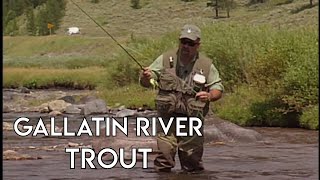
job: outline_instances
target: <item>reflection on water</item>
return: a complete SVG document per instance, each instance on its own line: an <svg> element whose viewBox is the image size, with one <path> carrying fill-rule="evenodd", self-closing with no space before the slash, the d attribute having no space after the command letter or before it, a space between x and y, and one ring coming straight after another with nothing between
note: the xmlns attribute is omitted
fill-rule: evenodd
<svg viewBox="0 0 320 180"><path fill-rule="evenodd" d="M86 143L90 141L90 137L54 138L28 137L19 137L11 131L4 131L4 137L3 142L4 150L13 149L19 152L44 157L39 160L7 161L3 161L3 175L4 179L31 179L35 180L40 179L107 179L148 179L189 180L198 179L202 180L213 179L295 179L318 179L318 157L318 131L312 131L300 129L272 128L253 128L258 132L262 133L266 141L262 143L246 144L206 145L203 159L206 170L199 174L186 174L180 171L179 161L177 157L177 164L172 173L157 173L153 171L153 161L148 162L149 169L141 169L142 165L139 161L134 169L125 169L120 166L110 169L103 169L97 165L95 169L81 169L80 157L76 155L75 165L75 169L70 169L70 155L62 151L37 150L26 147L33 146L37 147L53 145L66 144L70 142ZM11 122L15 119L13 117L5 116L4 121Z"/></svg>

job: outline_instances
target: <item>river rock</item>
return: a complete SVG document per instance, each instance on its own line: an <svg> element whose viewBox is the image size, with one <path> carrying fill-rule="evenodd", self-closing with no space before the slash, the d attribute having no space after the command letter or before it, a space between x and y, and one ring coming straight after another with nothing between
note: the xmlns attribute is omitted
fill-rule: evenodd
<svg viewBox="0 0 320 180"><path fill-rule="evenodd" d="M14 99L14 97L13 99L14 94L9 94L8 92L4 91L3 92L3 101L10 101Z"/></svg>
<svg viewBox="0 0 320 180"><path fill-rule="evenodd" d="M156 111L144 110L146 111L141 111L136 113L136 116L139 117L157 117L157 112Z"/></svg>
<svg viewBox="0 0 320 180"><path fill-rule="evenodd" d="M219 141L224 142L231 142L246 143L262 141L263 139L262 135L259 133L253 130L242 127L228 121L222 119L216 116L211 116L207 118L206 119L204 126L205 141L210 142L214 141L215 142Z"/></svg>
<svg viewBox="0 0 320 180"><path fill-rule="evenodd" d="M38 107L38 111L41 113L46 113L50 112L49 108L49 104L48 103L44 103L39 106Z"/></svg>
<svg viewBox="0 0 320 180"><path fill-rule="evenodd" d="M25 87L21 87L20 90L21 93L30 93L31 92L30 89L29 89Z"/></svg>
<svg viewBox="0 0 320 180"><path fill-rule="evenodd" d="M13 111L11 107L7 105L3 105L3 113L13 112L11 111Z"/></svg>
<svg viewBox="0 0 320 180"><path fill-rule="evenodd" d="M63 129L63 127L59 128L61 127L55 126L54 128L54 132L58 133L62 133ZM45 126L48 132L48 134L51 134L51 124L45 124Z"/></svg>
<svg viewBox="0 0 320 180"><path fill-rule="evenodd" d="M80 114L84 115L99 114L104 114L108 112L106 104L104 101L100 99L95 99L97 100L90 101L86 103L80 113Z"/></svg>
<svg viewBox="0 0 320 180"><path fill-rule="evenodd" d="M68 142L68 147L79 147L80 145L81 144L70 142Z"/></svg>
<svg viewBox="0 0 320 180"><path fill-rule="evenodd" d="M120 111L126 109L125 105L121 105L121 106L117 108L119 112Z"/></svg>
<svg viewBox="0 0 320 180"><path fill-rule="evenodd" d="M13 123L3 122L3 130L6 131L10 131L14 130L14 126ZM19 130L23 130L23 126L19 124L18 127Z"/></svg>
<svg viewBox="0 0 320 180"><path fill-rule="evenodd" d="M97 100L97 97L90 95L89 96L85 96L81 98L77 104L85 104L92 101Z"/></svg>
<svg viewBox="0 0 320 180"><path fill-rule="evenodd" d="M136 115L136 111L134 110L126 109L122 109L124 110L118 111L115 115L115 117L128 117Z"/></svg>
<svg viewBox="0 0 320 180"><path fill-rule="evenodd" d="M70 95L66 96L65 96L58 99L59 100L63 100L68 103L73 104L76 102L75 98L72 96L68 96Z"/></svg>
<svg viewBox="0 0 320 180"><path fill-rule="evenodd" d="M64 112L66 107L72 104L68 103L67 103L63 100L55 100L53 101L52 101L48 103L48 107L50 111L55 111Z"/></svg>
<svg viewBox="0 0 320 180"><path fill-rule="evenodd" d="M55 116L56 116L62 115L62 112L58 111L54 111L56 110L52 111L49 113L49 115L54 117Z"/></svg>
<svg viewBox="0 0 320 180"><path fill-rule="evenodd" d="M67 106L64 113L69 114L80 114L81 113L81 109L84 108L84 105L69 105L71 106Z"/></svg>
<svg viewBox="0 0 320 180"><path fill-rule="evenodd" d="M40 157L33 157L27 154L21 154L13 150L7 150L3 152L3 160L30 160L43 159Z"/></svg>

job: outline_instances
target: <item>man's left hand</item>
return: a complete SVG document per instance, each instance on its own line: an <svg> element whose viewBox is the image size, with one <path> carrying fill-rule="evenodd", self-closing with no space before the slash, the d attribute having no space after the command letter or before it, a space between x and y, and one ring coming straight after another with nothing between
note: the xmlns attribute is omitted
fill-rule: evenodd
<svg viewBox="0 0 320 180"><path fill-rule="evenodd" d="M209 92L203 91L198 92L196 95L196 99L197 97L200 101L204 102L207 102L211 100L211 94Z"/></svg>

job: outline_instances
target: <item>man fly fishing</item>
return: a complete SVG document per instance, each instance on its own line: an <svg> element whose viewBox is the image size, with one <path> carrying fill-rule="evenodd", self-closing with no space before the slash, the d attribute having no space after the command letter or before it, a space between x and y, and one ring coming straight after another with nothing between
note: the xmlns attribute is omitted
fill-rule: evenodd
<svg viewBox="0 0 320 180"><path fill-rule="evenodd" d="M199 117L203 121L209 109L209 103L220 99L224 90L218 71L212 63L213 61L199 52L201 33L200 29L196 26L187 24L182 28L179 39L179 48L166 52L158 57L149 67L144 68L140 75L140 84L145 87L150 87L154 78L158 83L159 91L156 100L156 106L158 115L167 120L171 117ZM159 152L154 161L154 166L156 171L170 172L175 165L175 157L177 150L180 161L182 170L189 172L198 172L204 170L202 162L203 149L204 141L204 137L196 134L190 137L176 137L175 126L171 126L169 136L160 131L157 136L157 143ZM184 125L188 128L188 122ZM203 127L201 130L203 135Z"/></svg>
<svg viewBox="0 0 320 180"><path fill-rule="evenodd" d="M209 103L220 99L224 90L218 71L212 63L213 61L199 52L201 36L201 31L196 25L186 25L182 28L179 39L179 44L178 48L167 52L161 55L148 67L144 67L109 33L88 14L72 0L70 1L75 5L105 32L112 40L116 42L119 47L123 49L134 62L139 66L142 71L140 75L140 84L145 87L157 86L159 90L156 100L156 107L159 116L168 121L172 117L198 117L203 121L209 109ZM202 159L203 153L204 137L196 134L192 136L182 137L176 137L175 126L171 126L167 136L159 129L157 136L158 154L154 161L155 170L159 172L170 172L175 165L175 157L177 150L180 161L182 170L189 172L198 172L204 170ZM184 127L189 127L187 122ZM203 135L203 126L201 129Z"/></svg>

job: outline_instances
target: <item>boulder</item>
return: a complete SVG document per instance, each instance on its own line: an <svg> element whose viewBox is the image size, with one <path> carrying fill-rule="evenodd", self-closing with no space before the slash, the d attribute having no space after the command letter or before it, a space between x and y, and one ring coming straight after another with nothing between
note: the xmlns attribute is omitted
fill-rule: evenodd
<svg viewBox="0 0 320 180"><path fill-rule="evenodd" d="M77 104L85 104L91 101L97 100L97 97L89 95L90 96L85 96L81 98Z"/></svg>
<svg viewBox="0 0 320 180"><path fill-rule="evenodd" d="M80 113L80 114L84 115L99 114L104 114L108 112L106 104L103 100L99 99L95 99L97 100L93 100L86 103L85 104L83 108Z"/></svg>
<svg viewBox="0 0 320 180"><path fill-rule="evenodd" d="M68 96L70 95L66 96L65 96L58 99L59 100L63 100L68 103L73 104L76 102L75 98L72 96Z"/></svg>
<svg viewBox="0 0 320 180"><path fill-rule="evenodd" d="M216 141L225 142L233 142L246 143L262 141L263 139L262 135L254 130L245 128L237 125L228 121L222 119L216 116L211 116L207 118L206 119L204 126L205 141L208 142Z"/></svg>
<svg viewBox="0 0 320 180"><path fill-rule="evenodd" d="M80 114L81 113L81 109L84 108L84 105L80 106L81 105L69 105L71 106L67 106L64 113L69 114Z"/></svg>
<svg viewBox="0 0 320 180"><path fill-rule="evenodd" d="M71 104L66 102L63 100L56 100L52 101L48 103L48 107L50 111L55 111L64 112L67 106L71 105Z"/></svg>
<svg viewBox="0 0 320 180"><path fill-rule="evenodd" d="M41 113L46 113L50 112L49 108L49 104L48 103L44 103L39 106L38 107L38 111Z"/></svg>

